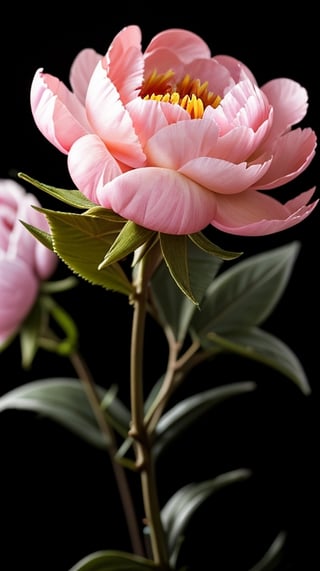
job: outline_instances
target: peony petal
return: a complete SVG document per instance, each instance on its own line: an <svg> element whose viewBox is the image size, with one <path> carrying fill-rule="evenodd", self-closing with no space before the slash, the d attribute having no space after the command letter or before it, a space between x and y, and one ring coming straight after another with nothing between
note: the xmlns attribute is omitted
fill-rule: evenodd
<svg viewBox="0 0 320 571"><path fill-rule="evenodd" d="M141 145L133 127L132 119L120 100L118 91L107 75L101 61L99 62L91 78L88 89L86 102L88 117L94 132L99 135L116 159L134 168L142 166L145 161L145 156L142 150Z"/></svg>
<svg viewBox="0 0 320 571"><path fill-rule="evenodd" d="M316 143L316 136L313 130L307 128L303 130L299 128L289 132L277 139L274 150L274 154L271 165L269 169L256 184L252 185L252 189L268 190L278 187L294 179L308 167L315 155Z"/></svg>
<svg viewBox="0 0 320 571"><path fill-rule="evenodd" d="M90 131L90 127L87 121L84 109L75 95L61 82L56 78L47 74L43 74L41 69L36 72L32 82L30 97L32 113L36 124L42 134L59 150L65 154L67 154L73 142L82 135Z"/></svg>
<svg viewBox="0 0 320 571"><path fill-rule="evenodd" d="M183 174L211 191L221 194L236 194L242 192L259 180L268 169L270 165L270 160L255 164L249 165L245 162L238 164L234 164L224 160L206 157L200 157L190 161L179 169L179 173Z"/></svg>
<svg viewBox="0 0 320 571"><path fill-rule="evenodd" d="M275 233L287 229L300 223L312 213L320 200L317 200L310 204L306 204L314 192L314 188L312 190L283 205L273 198L267 195L250 190L240 194L230 196L222 195L217 195L217 210L215 216L210 223L219 230L232 234L246 236L261 236Z"/></svg>
<svg viewBox="0 0 320 571"><path fill-rule="evenodd" d="M132 170L113 180L97 191L99 202L102 206L109 207L125 218L151 230L177 235L197 232L203 229L215 215L216 203L214 194L196 184L187 178L172 170L152 167Z"/></svg>
<svg viewBox="0 0 320 571"><path fill-rule="evenodd" d="M68 157L68 168L73 181L79 190L90 200L98 203L97 194L99 188L104 186L108 181L120 175L122 172L118 164L97 135L88 135L79 139L71 148ZM107 208L111 207L108 204Z"/></svg>
<svg viewBox="0 0 320 571"><path fill-rule="evenodd" d="M268 82L261 88L267 97L274 110L273 124L267 141L264 148L267 148L278 135L286 132L289 128L302 120L306 115L308 103L308 95L306 89L296 82L290 79L284 78L279 78Z"/></svg>
<svg viewBox="0 0 320 571"><path fill-rule="evenodd" d="M147 56L156 50L164 48L168 49L168 45L172 52L176 54L179 59L185 63L192 61L199 58L210 58L211 54L210 49L203 39L193 32L177 28L173 28L161 32L154 36L148 45L144 53Z"/></svg>
<svg viewBox="0 0 320 571"><path fill-rule="evenodd" d="M98 62L103 57L93 49L87 48L79 52L72 63L69 76L70 84L75 95L84 107L88 85L92 74Z"/></svg>
<svg viewBox="0 0 320 571"><path fill-rule="evenodd" d="M136 98L139 94L142 86L144 73L144 64L143 55L141 49L141 31L139 27L134 25L123 28L121 31L114 39L107 52L105 60L106 64L105 68L109 78L115 86L120 96L122 103L125 105L130 101Z"/></svg>
<svg viewBox="0 0 320 571"><path fill-rule="evenodd" d="M6 259L0 259L0 346L6 342L19 328L34 304L38 291L38 282L28 265L23 260L19 259L12 260Z"/></svg>

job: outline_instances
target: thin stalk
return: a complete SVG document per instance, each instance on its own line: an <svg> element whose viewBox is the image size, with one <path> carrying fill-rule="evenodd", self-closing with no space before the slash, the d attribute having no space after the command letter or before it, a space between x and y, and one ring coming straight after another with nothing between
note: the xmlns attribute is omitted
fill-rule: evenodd
<svg viewBox="0 0 320 571"><path fill-rule="evenodd" d="M164 570L169 568L166 542L161 519L151 447L144 422L143 366L144 358L144 340L147 309L147 301L150 265L153 263L152 250L140 260L135 282L136 292L133 301L133 314L131 348L131 376L130 387L132 424L130 434L135 439L136 463L137 467L140 471L142 493L145 513L147 524L150 530L151 547L154 561Z"/></svg>

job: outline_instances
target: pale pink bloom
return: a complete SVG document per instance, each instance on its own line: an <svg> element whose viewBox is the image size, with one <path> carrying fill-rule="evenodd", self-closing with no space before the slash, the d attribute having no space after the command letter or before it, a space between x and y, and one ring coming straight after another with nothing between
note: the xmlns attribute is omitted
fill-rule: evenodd
<svg viewBox="0 0 320 571"><path fill-rule="evenodd" d="M1 179L0 184L0 346L4 344L9 338L15 334L35 303L41 282L50 277L56 268L58 259L54 253L43 245L23 226L21 220L45 231L49 230L46 219L43 214L36 211L31 205L40 207L40 203L34 195L26 192L22 186L10 179Z"/></svg>
<svg viewBox="0 0 320 571"><path fill-rule="evenodd" d="M31 91L31 106L35 122L46 138L68 157L69 172L74 183L89 199L148 229L171 234L189 234L202 230L210 224L225 232L240 235L266 235L288 228L304 220L314 209L319 200L309 203L315 191L315 187L283 204L272 196L271 191L293 180L308 167L315 154L316 136L312 128L293 128L307 115L308 91L295 81L285 78L274 79L259 87L251 71L241 62L231 56L219 55L212 57L208 45L192 32L180 29L169 29L155 36L143 52L141 45L141 30L133 25L123 28L114 39L104 57L91 49L85 49L78 54L70 69L70 89L58 79L38 69L33 79Z"/></svg>

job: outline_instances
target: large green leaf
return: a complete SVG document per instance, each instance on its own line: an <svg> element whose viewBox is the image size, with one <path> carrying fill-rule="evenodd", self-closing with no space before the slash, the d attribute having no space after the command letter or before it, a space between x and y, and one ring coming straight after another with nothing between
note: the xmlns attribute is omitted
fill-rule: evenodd
<svg viewBox="0 0 320 571"><path fill-rule="evenodd" d="M197 245L187 236L179 236L164 234L160 234L160 240L161 248L164 260L173 279L182 292L191 302L197 306L201 303L203 297L209 285L215 276L223 260L212 253L209 253Z"/></svg>
<svg viewBox="0 0 320 571"><path fill-rule="evenodd" d="M213 348L217 346L225 350L264 364L276 370L294 382L304 394L310 394L310 386L306 374L300 361L297 356L283 341L269 333L259 328L249 328L241 330L228 332L223 336L220 336L212 332L207 334L207 338L204 344L207 349Z"/></svg>
<svg viewBox="0 0 320 571"><path fill-rule="evenodd" d="M49 378L28 383L14 389L0 397L0 412L11 409L29 410L40 414L60 424L82 438L89 443L100 448L105 448L110 444L106 440L106 436L102 434L99 427L90 405L84 389L80 381L70 378ZM101 387L96 388L101 399L105 396L106 390Z"/></svg>
<svg viewBox="0 0 320 571"><path fill-rule="evenodd" d="M143 557L121 551L113 550L108 550L106 551L99 551L86 556L73 566L69 571L153 571L160 568L152 561Z"/></svg>
<svg viewBox="0 0 320 571"><path fill-rule="evenodd" d="M250 471L245 469L238 469L220 475L210 480L198 483L192 483L187 485L180 489L170 498L161 511L161 516L165 532L166 532L171 565L175 566L177 558L185 532L190 520L198 508L214 493L228 485L245 480L251 475Z"/></svg>
<svg viewBox="0 0 320 571"><path fill-rule="evenodd" d="M101 261L116 238L120 230L118 221L114 221L102 216L90 215L86 213L82 214L65 213L44 209L38 209L46 215L51 231L54 249L65 263L72 271L91 283L128 295L133 294L133 287L120 265L116 263L105 268L99 269Z"/></svg>
<svg viewBox="0 0 320 571"><path fill-rule="evenodd" d="M251 382L245 382L241 383L236 383L218 387L198 393L181 401L164 414L159 421L156 430L155 441L153 445L153 453L157 458L165 447L175 439L180 436L183 431L209 410L223 401L228 398L246 393L255 389L256 385Z"/></svg>
<svg viewBox="0 0 320 571"><path fill-rule="evenodd" d="M227 331L261 324L271 313L282 295L291 275L294 263L298 254L300 245L298 241L239 261L216 277L209 287L201 306L201 311L194 313L191 326L196 335L203 336L210 331L222 334Z"/></svg>

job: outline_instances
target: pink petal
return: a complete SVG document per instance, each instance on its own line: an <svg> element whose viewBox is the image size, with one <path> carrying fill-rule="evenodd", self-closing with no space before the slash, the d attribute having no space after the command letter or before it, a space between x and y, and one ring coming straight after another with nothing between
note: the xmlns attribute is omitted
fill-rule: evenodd
<svg viewBox="0 0 320 571"><path fill-rule="evenodd" d="M293 80L285 78L279 78L266 83L262 88L270 103L274 109L274 114L272 127L269 136L268 141L272 144L273 139L280 134L284 133L292 126L300 122L306 116L308 96L306 89ZM268 143L267 141L264 148L267 148Z"/></svg>
<svg viewBox="0 0 320 571"><path fill-rule="evenodd" d="M204 41L204 40L194 33L189 31L177 28L175 28L166 30L155 35L148 45L144 53L146 56L156 50L169 47L171 51L177 55L180 60L186 63L199 58L210 58L211 54L209 47Z"/></svg>
<svg viewBox="0 0 320 571"><path fill-rule="evenodd" d="M86 48L79 52L72 63L69 76L70 84L74 93L84 107L88 85L92 74L98 62L103 57L91 48Z"/></svg>
<svg viewBox="0 0 320 571"><path fill-rule="evenodd" d="M73 142L78 138L87 132L90 132L90 128L86 118L85 111L78 99L65 85L56 78L50 75L42 73L42 70L38 70L33 79L30 95L31 101L31 107L35 123L43 135L55 146L63 153L67 154Z"/></svg>
<svg viewBox="0 0 320 571"><path fill-rule="evenodd" d="M111 81L102 65L102 62L99 62L92 76L88 89L86 102L88 117L93 129L102 139L116 159L134 168L141 166L145 160L145 156L142 150L141 145L133 127L132 119L120 100L119 93Z"/></svg>
<svg viewBox="0 0 320 571"><path fill-rule="evenodd" d="M0 259L0 346L6 342L19 328L34 304L38 290L38 282L27 264L20 259L11 260L7 259Z"/></svg>
<svg viewBox="0 0 320 571"><path fill-rule="evenodd" d="M102 206L110 207L121 216L151 230L172 234L187 234L199 231L206 227L215 214L216 206L215 195L173 170L151 167L131 170L116 178L98 190L97 194L99 201Z"/></svg>
<svg viewBox="0 0 320 571"><path fill-rule="evenodd" d="M75 184L80 191L92 201L98 203L97 193L100 187L102 187L110 180L120 175L122 172L118 164L97 135L88 135L77 140L70 150L68 157L68 166L70 174ZM107 208L111 207L108 204Z"/></svg>
<svg viewBox="0 0 320 571"><path fill-rule="evenodd" d="M133 25L124 28L114 39L107 52L105 60L106 64L105 68L109 77L116 88L124 105L138 96L142 86L144 73L144 64L143 55L141 49L141 31L139 27Z"/></svg>
<svg viewBox="0 0 320 571"><path fill-rule="evenodd" d="M280 186L294 179L308 167L315 155L316 141L316 134L310 129L296 129L287 133L276 140L276 144L274 150L274 154L270 168L262 178L255 184L251 186L255 189L268 190Z"/></svg>
<svg viewBox="0 0 320 571"><path fill-rule="evenodd" d="M222 195L217 195L217 209L215 217L211 220L211 224L219 230L232 234L246 236L261 236L276 233L296 225L308 217L315 208L319 201L317 200L310 204L306 204L316 189L312 189L291 201L283 205L273 198L267 195L250 190L239 194L230 196Z"/></svg>

